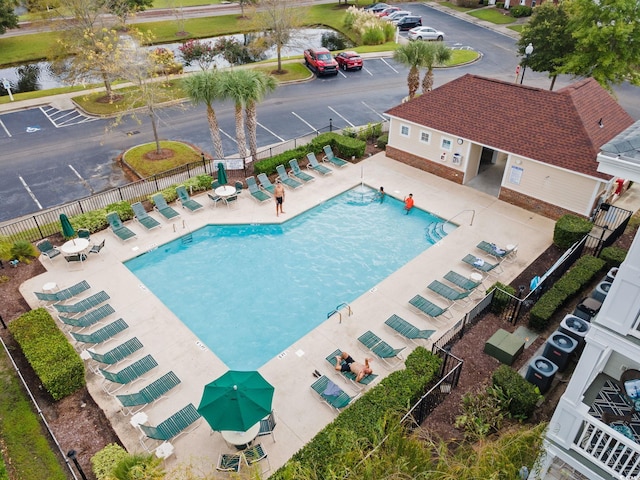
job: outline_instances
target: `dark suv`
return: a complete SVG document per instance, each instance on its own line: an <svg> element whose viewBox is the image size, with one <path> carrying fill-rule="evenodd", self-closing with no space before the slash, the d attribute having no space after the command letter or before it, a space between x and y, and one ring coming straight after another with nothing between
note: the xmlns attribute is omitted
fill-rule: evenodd
<svg viewBox="0 0 640 480"><path fill-rule="evenodd" d="M315 71L318 76L325 75L337 75L338 71L338 64L327 48L312 48L304 51L305 65L314 71Z"/></svg>
<svg viewBox="0 0 640 480"><path fill-rule="evenodd" d="M422 26L422 22L421 17L408 15L400 19L396 25L400 31L406 31L418 26Z"/></svg>

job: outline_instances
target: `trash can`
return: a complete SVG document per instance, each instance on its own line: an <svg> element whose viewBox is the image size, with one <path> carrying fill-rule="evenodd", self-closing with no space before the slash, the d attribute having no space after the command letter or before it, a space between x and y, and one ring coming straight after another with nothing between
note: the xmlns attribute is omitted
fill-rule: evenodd
<svg viewBox="0 0 640 480"><path fill-rule="evenodd" d="M612 283L614 280L618 271L618 267L612 267L607 274L605 278L605 281Z"/></svg>
<svg viewBox="0 0 640 480"><path fill-rule="evenodd" d="M577 341L578 345L577 349L578 353L582 351L585 343L585 337L590 328L590 324L581 318L568 313L560 323L559 331L569 336Z"/></svg>
<svg viewBox="0 0 640 480"><path fill-rule="evenodd" d="M606 281L601 281L591 293L590 296L598 301L603 302L607 295L612 284Z"/></svg>
<svg viewBox="0 0 640 480"><path fill-rule="evenodd" d="M589 322L599 312L602 302L590 297L589 297L582 300L576 307L573 313L573 315L577 316Z"/></svg>
<svg viewBox="0 0 640 480"><path fill-rule="evenodd" d="M578 342L571 337L557 330L550 335L546 342L542 356L550 360L557 365L559 371L561 372L565 370L573 353L578 348Z"/></svg>
<svg viewBox="0 0 640 480"><path fill-rule="evenodd" d="M525 378L528 381L538 387L541 393L548 391L558 369L557 365L542 356L536 356L530 361Z"/></svg>

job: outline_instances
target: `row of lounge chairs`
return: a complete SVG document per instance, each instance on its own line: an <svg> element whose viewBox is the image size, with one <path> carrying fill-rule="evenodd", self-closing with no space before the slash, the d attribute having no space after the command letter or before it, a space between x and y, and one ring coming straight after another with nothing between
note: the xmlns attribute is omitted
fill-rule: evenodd
<svg viewBox="0 0 640 480"><path fill-rule="evenodd" d="M43 294L36 291L36 297L58 312L60 321L71 329L79 329L68 333L77 342L89 347L83 352L84 358L93 360L97 365L89 364L90 371L103 377L103 390L110 395L142 379L159 365L150 353L134 361L114 372L113 367L128 360L143 349L143 345L135 336L103 352L96 351L95 347L110 340L129 327L122 317L89 332L83 330L102 322L116 311L106 303L110 296L104 291L79 299L75 298L90 289L88 282L82 281L74 285L54 293ZM146 407L165 397L167 393L180 384L180 380L173 371L169 371L136 392L115 395L121 406L122 413L126 415L134 415ZM172 447L168 448L168 441L182 433L197 421L201 417L193 405L189 404L156 427L142 424L137 425L142 433L140 440L144 448L148 450L145 440L150 439L166 442L157 452L172 452ZM75 303L64 303L74 299Z"/></svg>

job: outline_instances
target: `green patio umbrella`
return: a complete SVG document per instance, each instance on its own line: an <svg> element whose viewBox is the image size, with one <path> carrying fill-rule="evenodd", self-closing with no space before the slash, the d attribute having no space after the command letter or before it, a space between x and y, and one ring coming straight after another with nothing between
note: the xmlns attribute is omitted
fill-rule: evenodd
<svg viewBox="0 0 640 480"><path fill-rule="evenodd" d="M68 218L66 214L62 213L61 215L60 213L60 221L62 228L62 235L66 238L71 238L75 237L76 233Z"/></svg>
<svg viewBox="0 0 640 480"><path fill-rule="evenodd" d="M250 428L271 412L274 387L270 384L256 371L230 371L205 386L198 410L209 424L213 430L220 431L224 430L244 432Z"/></svg>
<svg viewBox="0 0 640 480"><path fill-rule="evenodd" d="M218 182L222 185L226 185L228 182L227 177L223 163L218 163L217 167L218 171Z"/></svg>

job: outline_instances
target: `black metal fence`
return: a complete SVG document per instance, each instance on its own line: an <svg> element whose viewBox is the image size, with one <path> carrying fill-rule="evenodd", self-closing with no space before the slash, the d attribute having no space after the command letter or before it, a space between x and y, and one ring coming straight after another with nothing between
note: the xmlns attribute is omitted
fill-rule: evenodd
<svg viewBox="0 0 640 480"><path fill-rule="evenodd" d="M598 257L602 249L612 245L624 232L633 214L631 211L604 203L602 203L592 218L594 226L586 241L585 249L589 254Z"/></svg>

